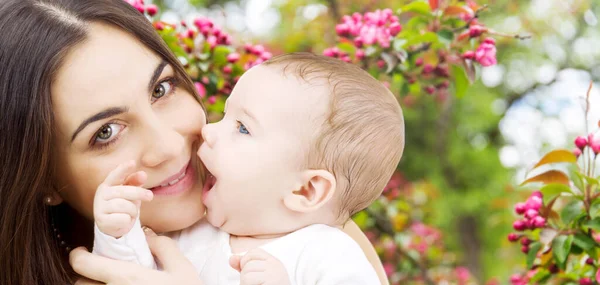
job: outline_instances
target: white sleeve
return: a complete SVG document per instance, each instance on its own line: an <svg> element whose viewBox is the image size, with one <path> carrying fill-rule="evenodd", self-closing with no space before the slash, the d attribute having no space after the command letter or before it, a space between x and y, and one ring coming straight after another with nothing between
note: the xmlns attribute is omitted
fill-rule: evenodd
<svg viewBox="0 0 600 285"><path fill-rule="evenodd" d="M317 239L308 244L301 255L299 262L299 271L302 281L298 284L315 285L368 285L381 284L376 272L357 243L344 233L341 232L338 234L329 235L326 239Z"/></svg>
<svg viewBox="0 0 600 285"><path fill-rule="evenodd" d="M101 232L97 225L94 226L94 236L93 253L113 259L118 260L133 262L148 268L157 269L157 267L148 245L138 217L135 222L131 230L126 234L120 238L115 238Z"/></svg>

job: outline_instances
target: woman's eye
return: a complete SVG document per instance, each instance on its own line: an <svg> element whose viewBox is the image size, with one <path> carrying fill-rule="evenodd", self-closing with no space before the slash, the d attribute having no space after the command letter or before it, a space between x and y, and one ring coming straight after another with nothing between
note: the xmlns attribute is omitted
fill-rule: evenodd
<svg viewBox="0 0 600 285"><path fill-rule="evenodd" d="M101 127L96 134L94 138L93 143L97 143L104 144L112 140L112 138L119 134L120 131L124 128L122 125L114 123L109 123L111 124L106 124Z"/></svg>
<svg viewBox="0 0 600 285"><path fill-rule="evenodd" d="M159 99L168 94L172 91L173 87L173 83L169 80L165 80L157 85L154 89L152 93L152 97L153 101Z"/></svg>
<svg viewBox="0 0 600 285"><path fill-rule="evenodd" d="M238 130L240 133L249 135L250 134L245 125L242 123L238 121Z"/></svg>

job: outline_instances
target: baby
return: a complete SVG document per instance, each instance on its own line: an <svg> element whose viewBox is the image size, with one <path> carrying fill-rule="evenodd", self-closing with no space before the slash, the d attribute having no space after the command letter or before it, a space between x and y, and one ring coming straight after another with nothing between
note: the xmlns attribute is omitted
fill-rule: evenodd
<svg viewBox="0 0 600 285"><path fill-rule="evenodd" d="M219 122L205 126L203 130L204 142L197 153L210 173L208 186L204 189L203 202L207 209L207 223L202 221L173 237L198 270L205 285L228 284L326 284L380 284L379 279L358 244L339 229L353 214L365 208L380 195L402 156L404 141L404 128L401 108L392 93L378 81L358 67L336 59L304 53L280 55L253 68L242 76L226 102L224 118ZM155 266L139 224L138 215L129 211L132 220L122 227L97 223L94 252L112 258L131 261L148 266ZM129 230L116 232L117 228ZM134 198L130 203L139 204Z"/></svg>

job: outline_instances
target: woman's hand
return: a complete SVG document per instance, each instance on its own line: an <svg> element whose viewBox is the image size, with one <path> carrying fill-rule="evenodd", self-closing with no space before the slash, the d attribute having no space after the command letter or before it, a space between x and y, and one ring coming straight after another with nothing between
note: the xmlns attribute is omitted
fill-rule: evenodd
<svg viewBox="0 0 600 285"><path fill-rule="evenodd" d="M377 254L373 246L358 226L353 220L349 220L344 226L342 230L351 237L358 243L378 275L382 285L390 285L388 280L384 269L382 263Z"/></svg>
<svg viewBox="0 0 600 285"><path fill-rule="evenodd" d="M185 257L181 252L174 241L168 237L158 236L151 231L147 235L147 239L150 249L159 263L162 265L163 271L159 271L146 268L139 265L127 262L114 260L92 254L82 247L74 249L70 254L70 264L77 273L89 279L87 280L79 280L74 284L79 285L101 284L116 285L159 285L170 284L203 285L194 267Z"/></svg>

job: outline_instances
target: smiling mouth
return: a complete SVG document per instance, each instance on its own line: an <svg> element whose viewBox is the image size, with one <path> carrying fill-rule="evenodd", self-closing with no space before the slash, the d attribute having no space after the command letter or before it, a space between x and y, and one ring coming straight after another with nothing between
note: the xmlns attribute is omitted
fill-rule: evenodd
<svg viewBox="0 0 600 285"><path fill-rule="evenodd" d="M193 167L191 161L190 161L177 173L168 178L159 185L148 189L152 191L157 195L171 195L183 193L192 188L195 180L195 172Z"/></svg>

